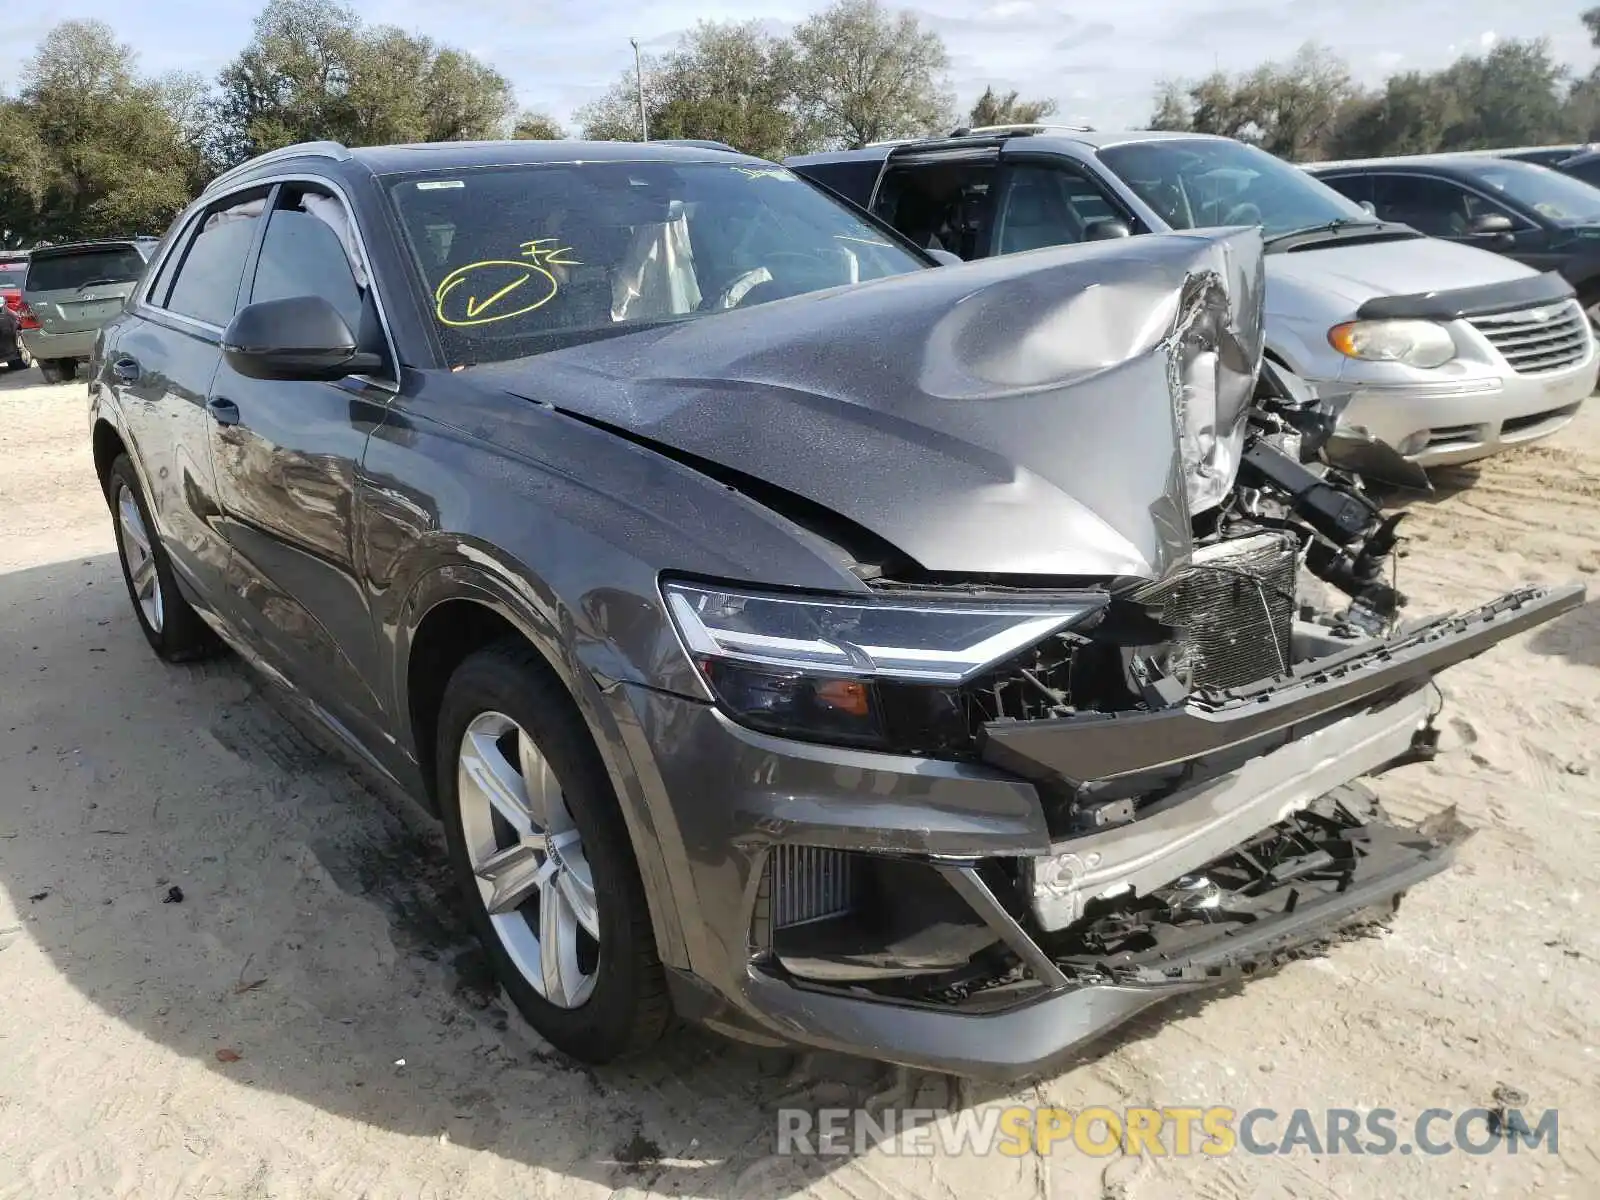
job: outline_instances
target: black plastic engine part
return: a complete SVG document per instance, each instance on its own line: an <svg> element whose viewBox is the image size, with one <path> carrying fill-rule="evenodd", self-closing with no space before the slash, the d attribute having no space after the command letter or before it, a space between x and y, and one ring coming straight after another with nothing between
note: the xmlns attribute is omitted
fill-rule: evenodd
<svg viewBox="0 0 1600 1200"><path fill-rule="evenodd" d="M1248 445L1242 457L1240 479L1248 486L1273 488L1287 496L1295 513L1322 535L1340 546L1345 546L1366 535L1378 517L1378 510L1371 502L1324 479L1267 442L1257 439Z"/></svg>

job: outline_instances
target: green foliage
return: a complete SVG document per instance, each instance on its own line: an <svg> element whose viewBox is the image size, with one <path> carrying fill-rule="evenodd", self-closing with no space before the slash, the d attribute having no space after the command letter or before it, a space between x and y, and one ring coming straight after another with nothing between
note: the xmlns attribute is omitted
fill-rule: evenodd
<svg viewBox="0 0 1600 1200"><path fill-rule="evenodd" d="M804 147L808 139L795 104L793 52L787 43L766 34L758 24L702 23L681 38L673 52L644 60L644 98L650 138L701 138L725 142L743 151L765 157L780 157ZM639 139L639 112L636 74L631 68L620 75L604 95L577 115L587 138L630 141Z"/></svg>
<svg viewBox="0 0 1600 1200"><path fill-rule="evenodd" d="M513 139L530 140L563 140L568 136L565 130L555 120L543 113L529 110L521 113L514 124L511 135Z"/></svg>
<svg viewBox="0 0 1600 1200"><path fill-rule="evenodd" d="M216 108L216 138L209 151L217 166L226 166L265 151L300 141L332 139L351 146L487 138L503 136L514 110L513 90L505 77L472 56L390 26L364 26L354 10L331 0L271 0L256 19L253 39L221 73Z"/></svg>
<svg viewBox="0 0 1600 1200"><path fill-rule="evenodd" d="M988 86L970 110L968 125L973 128L999 125L1031 124L1040 122L1056 113L1058 104L1052 99L1020 101L1018 91L1013 90L1003 95L997 94L992 86Z"/></svg>
<svg viewBox="0 0 1600 1200"><path fill-rule="evenodd" d="M1307 46L1288 64L1268 64L1236 77L1218 72L1192 83L1166 82L1158 89L1151 127L1216 133L1241 138L1291 160L1397 155L1563 142L1600 134L1600 80L1595 76L1572 85L1567 70L1554 60L1545 40L1507 40L1480 56L1467 55L1436 72L1409 71L1391 76L1379 90L1356 88L1343 61L1320 47ZM1592 36L1600 36L1600 7L1583 14Z"/></svg>
<svg viewBox="0 0 1600 1200"><path fill-rule="evenodd" d="M341 0L266 0L250 40L212 83L194 74L142 76L132 51L101 21L65 21L51 29L22 66L17 93L0 96L0 246L161 231L212 174L252 155L301 140L334 139L352 145L502 137L560 139L567 132L541 111L517 112L510 82L474 56L389 25L367 25ZM712 138L764 157L945 132L955 125L945 44L911 12L886 7L884 0L835 0L783 39L755 23L701 23L669 53L645 60L644 99L652 138ZM1511 40L1432 72L1399 72L1374 89L1358 88L1340 57L1310 44L1289 61L1160 85L1150 126L1233 135L1294 161L1600 139L1600 68L1578 77L1553 59L1547 42ZM635 73L630 69L577 118L587 137L632 140L640 135ZM972 126L1036 122L1055 114L1056 102L987 87L968 113ZM1593 44L1600 49L1599 4L1578 15Z"/></svg>
<svg viewBox="0 0 1600 1200"><path fill-rule="evenodd" d="M1166 82L1159 88L1151 128L1184 130L1220 134L1251 142L1292 161L1323 149L1347 106L1358 94L1344 61L1316 44L1308 44L1286 63L1267 63L1237 77L1217 72L1191 83Z"/></svg>
<svg viewBox="0 0 1600 1200"><path fill-rule="evenodd" d="M879 0L838 0L834 5L802 22L795 30L796 66L796 96L802 116L826 144L856 149L877 141L949 132L954 123L953 99L948 90L949 55L939 34L923 29L913 12L887 10Z"/></svg>
<svg viewBox="0 0 1600 1200"><path fill-rule="evenodd" d="M137 76L135 56L102 21L66 21L52 28L23 66L19 96L0 105L0 234L10 245L137 233L159 233L186 203L203 178L203 166L188 126L192 97L185 80L149 81Z"/></svg>

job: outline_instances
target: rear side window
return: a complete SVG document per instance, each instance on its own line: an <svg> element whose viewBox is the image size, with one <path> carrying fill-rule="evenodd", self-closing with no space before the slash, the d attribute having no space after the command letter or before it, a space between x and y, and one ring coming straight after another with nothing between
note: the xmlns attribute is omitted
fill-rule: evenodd
<svg viewBox="0 0 1600 1200"><path fill-rule="evenodd" d="M76 291L92 285L125 283L137 280L144 270L145 259L136 248L130 245L89 248L34 257L29 263L25 287L29 293Z"/></svg>
<svg viewBox="0 0 1600 1200"><path fill-rule="evenodd" d="M177 270L165 307L175 313L218 326L225 326L236 310L239 290L246 262L257 232L265 200L255 199L213 212L206 217Z"/></svg>

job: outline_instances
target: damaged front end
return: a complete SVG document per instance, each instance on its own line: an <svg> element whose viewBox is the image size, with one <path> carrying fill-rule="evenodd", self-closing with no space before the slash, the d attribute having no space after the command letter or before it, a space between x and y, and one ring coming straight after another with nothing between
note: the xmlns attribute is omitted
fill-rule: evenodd
<svg viewBox="0 0 1600 1200"><path fill-rule="evenodd" d="M1269 966L1392 908L1403 890L1444 867L1463 830L1452 823L1415 830L1389 823L1357 779L1432 753L1437 673L1582 604L1583 587L1523 587L1468 612L1406 623L1395 572L1400 516L1382 512L1351 465L1370 462L1407 478L1404 460L1337 424L1339 408L1260 356L1256 321L1238 306L1259 305L1248 247L1222 240L1205 270L1189 273L1150 352L1164 360L1182 488L1167 490L1157 525L1182 512L1182 529L1168 528L1160 571L1015 582L991 578L964 581L883 562L862 570L877 605L949 600L1002 612L1034 603L1076 615L988 662L963 661L955 676L906 681L870 674L882 643L842 605L812 632L843 655L860 651L864 674L830 692L812 685L811 702L855 705L875 719L883 740L860 744L1027 779L1042 806L1048 843L1007 853L922 853L812 840L771 827L750 925L751 996L769 1024L805 1041L846 1046L876 1039L875 1052L904 1062L1002 1076L1039 1068L1154 1001ZM834 1000L895 1004L905 1021L890 1038ZM728 702L711 659L701 659L715 695ZM690 653L727 649L689 638Z"/></svg>

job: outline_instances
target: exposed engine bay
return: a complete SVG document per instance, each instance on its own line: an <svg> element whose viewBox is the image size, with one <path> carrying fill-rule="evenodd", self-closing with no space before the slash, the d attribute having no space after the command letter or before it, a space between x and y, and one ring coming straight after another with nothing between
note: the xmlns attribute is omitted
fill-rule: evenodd
<svg viewBox="0 0 1600 1200"><path fill-rule="evenodd" d="M1198 689L1229 689L1289 675L1298 660L1294 626L1318 626L1329 638L1356 640L1392 631L1407 600L1397 586L1399 529L1404 513L1384 515L1360 476L1329 461L1327 451L1337 429L1338 405L1316 397L1304 383L1269 361L1264 363L1241 448L1236 483L1218 503L1194 518L1194 548L1188 563L1161 580L1131 582L1114 589L1103 620L1096 627L1081 626L1031 650L1028 661L1011 664L972 691L984 719L1035 720L1083 712L1168 707ZM1412 483L1407 462L1396 454L1392 478Z"/></svg>

